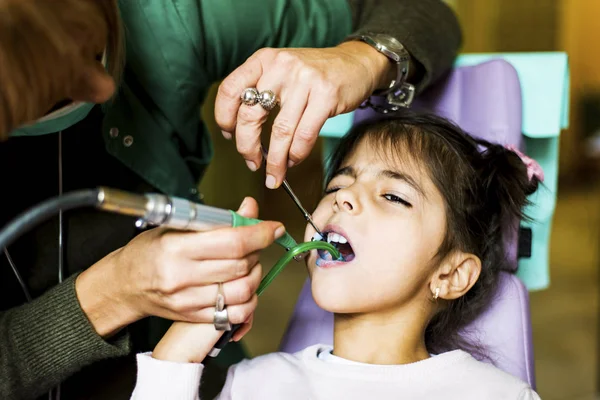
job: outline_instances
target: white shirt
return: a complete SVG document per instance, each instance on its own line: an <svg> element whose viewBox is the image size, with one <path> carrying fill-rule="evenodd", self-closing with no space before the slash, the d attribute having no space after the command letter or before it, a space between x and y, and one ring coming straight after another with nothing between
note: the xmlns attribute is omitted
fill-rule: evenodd
<svg viewBox="0 0 600 400"><path fill-rule="evenodd" d="M522 400L540 400L539 396L526 383L488 364L478 361L467 353L460 350L444 353L419 362L402 365L372 365L345 360L332 355L330 346L315 345L295 354L273 353L250 360L246 360L230 368L226 382L219 399L284 399L288 400L305 399L325 400L336 399L388 399L503 400L507 399ZM198 399L197 391L203 368L202 364L186 364L167 362L154 359L147 353L138 355L138 379L132 399Z"/></svg>

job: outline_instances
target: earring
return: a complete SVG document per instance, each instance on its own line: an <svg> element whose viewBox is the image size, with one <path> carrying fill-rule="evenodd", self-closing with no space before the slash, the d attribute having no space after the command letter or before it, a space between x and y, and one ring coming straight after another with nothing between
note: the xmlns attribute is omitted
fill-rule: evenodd
<svg viewBox="0 0 600 400"><path fill-rule="evenodd" d="M439 296L440 291L440 287L437 287L435 290L434 297L433 295L433 300L437 300Z"/></svg>

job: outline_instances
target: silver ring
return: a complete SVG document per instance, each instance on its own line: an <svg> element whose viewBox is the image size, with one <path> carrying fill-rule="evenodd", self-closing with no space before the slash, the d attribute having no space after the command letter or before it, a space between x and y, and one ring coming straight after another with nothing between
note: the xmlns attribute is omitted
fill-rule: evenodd
<svg viewBox="0 0 600 400"><path fill-rule="evenodd" d="M215 307L215 311L213 321L216 330L221 331L230 331L232 328L231 323L229 320L227 309L225 305L225 300L222 287L222 283L218 283L218 290Z"/></svg>
<svg viewBox="0 0 600 400"><path fill-rule="evenodd" d="M241 98L242 103L249 106L253 106L257 104L259 102L259 98L260 94L256 88L246 88L242 93L240 98Z"/></svg>
<svg viewBox="0 0 600 400"><path fill-rule="evenodd" d="M276 96L274 92L270 90L267 90L260 92L258 99L259 102L263 108L267 111L271 111L278 103L277 97Z"/></svg>

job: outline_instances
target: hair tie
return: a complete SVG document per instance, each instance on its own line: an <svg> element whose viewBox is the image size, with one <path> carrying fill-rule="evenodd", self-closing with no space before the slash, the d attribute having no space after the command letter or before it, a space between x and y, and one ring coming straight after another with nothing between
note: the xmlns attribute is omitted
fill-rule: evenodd
<svg viewBox="0 0 600 400"><path fill-rule="evenodd" d="M529 157L524 154L513 145L505 145L504 147L509 150L517 154L525 165L527 169L528 178L530 182L534 176L538 179L539 183L544 181L544 173L542 168L537 161Z"/></svg>

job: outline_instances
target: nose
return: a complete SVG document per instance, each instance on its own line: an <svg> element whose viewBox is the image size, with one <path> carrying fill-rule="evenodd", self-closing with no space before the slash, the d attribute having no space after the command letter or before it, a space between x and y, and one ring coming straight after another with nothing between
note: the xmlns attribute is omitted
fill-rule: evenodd
<svg viewBox="0 0 600 400"><path fill-rule="evenodd" d="M344 188L337 191L334 199L333 206L334 211L339 212L346 212L352 214L356 214L360 212L360 204L359 200L354 191L350 188Z"/></svg>

